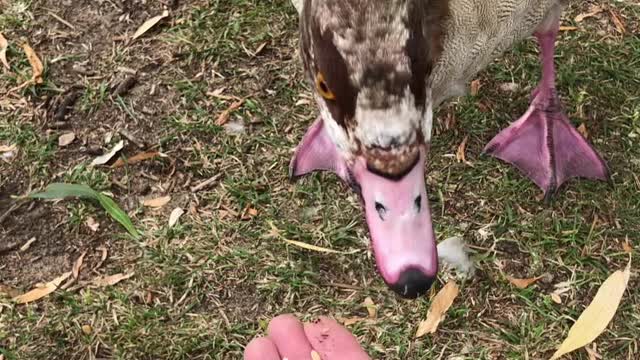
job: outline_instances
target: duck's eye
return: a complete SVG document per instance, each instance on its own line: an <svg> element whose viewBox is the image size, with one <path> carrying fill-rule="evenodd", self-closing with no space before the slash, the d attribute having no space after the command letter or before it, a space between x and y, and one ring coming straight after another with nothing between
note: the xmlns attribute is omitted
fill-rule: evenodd
<svg viewBox="0 0 640 360"><path fill-rule="evenodd" d="M335 94L331 91L326 82L322 73L318 72L316 78L316 86L317 90L324 99L330 100L334 100L335 98Z"/></svg>

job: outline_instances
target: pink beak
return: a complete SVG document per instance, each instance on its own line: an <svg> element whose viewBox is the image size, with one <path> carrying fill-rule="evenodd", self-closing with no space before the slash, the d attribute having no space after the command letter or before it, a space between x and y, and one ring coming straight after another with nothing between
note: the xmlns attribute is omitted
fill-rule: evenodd
<svg viewBox="0 0 640 360"><path fill-rule="evenodd" d="M352 164L347 164L330 138L324 128L322 120L318 119L307 132L292 159L290 167L291 176L299 176L315 170L327 170L335 172L344 180L359 188L364 208L374 254L378 270L387 285L403 298L415 298L427 292L435 279L438 269L436 242L433 230L424 177L425 149L421 150L420 159L408 174L397 180L392 180L369 171L363 157L357 157Z"/></svg>

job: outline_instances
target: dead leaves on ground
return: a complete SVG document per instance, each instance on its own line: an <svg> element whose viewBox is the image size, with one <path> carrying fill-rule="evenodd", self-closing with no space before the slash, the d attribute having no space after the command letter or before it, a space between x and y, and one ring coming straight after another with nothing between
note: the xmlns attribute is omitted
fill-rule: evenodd
<svg viewBox="0 0 640 360"><path fill-rule="evenodd" d="M131 278L134 274L133 272L125 274L121 273L108 276L102 276L95 279L92 282L93 285L100 287L112 286L124 280Z"/></svg>
<svg viewBox="0 0 640 360"><path fill-rule="evenodd" d="M24 304L31 303L44 298L59 289L67 289L79 280L82 268L87 251L85 251L78 257L74 263L71 271L64 273L58 277L42 285L38 285L33 289L23 294L18 293L12 289L7 290L0 283L0 292L11 296L13 301L18 304ZM88 282L79 284L80 289L88 284L97 287L103 287L112 286L124 280L131 278L135 274L132 272L128 273L121 273L105 276L99 276ZM90 270L94 271L100 267L106 258L107 254L106 248L101 247L96 250L102 250L102 255L99 263ZM68 279L68 280L63 286L62 284Z"/></svg>
<svg viewBox="0 0 640 360"><path fill-rule="evenodd" d="M230 117L231 112L235 111L241 107L245 100L244 98L238 100L234 102L225 110L219 115L215 122L215 125L220 126L221 126L227 123Z"/></svg>
<svg viewBox="0 0 640 360"><path fill-rule="evenodd" d="M594 5L590 8L589 12L579 14L574 18L575 22L579 23L588 18L593 17L603 12L604 10L604 6Z"/></svg>
<svg viewBox="0 0 640 360"><path fill-rule="evenodd" d="M10 66L7 60L6 54L8 47L8 42L1 32L0 33L0 61L3 65L6 70L10 70Z"/></svg>
<svg viewBox="0 0 640 360"><path fill-rule="evenodd" d="M103 165L109 162L119 151L123 149L124 145L124 141L122 140L121 140L107 153L103 155L97 157L93 160L91 164L95 166L96 165Z"/></svg>
<svg viewBox="0 0 640 360"><path fill-rule="evenodd" d="M163 19L169 16L169 12L168 10L164 10L162 14L157 16L155 16L147 20L137 29L132 38L132 40L134 40L138 38L144 34L148 31Z"/></svg>
<svg viewBox="0 0 640 360"><path fill-rule="evenodd" d="M571 328L567 337L553 355L550 360L554 360L577 349L584 347L596 339L606 328L615 315L625 291L630 277L630 272L631 260L630 260L624 271L619 270L613 273L600 287L593 300L580 316Z"/></svg>
<svg viewBox="0 0 640 360"><path fill-rule="evenodd" d="M144 200L143 203L144 206L154 208L159 208L163 207L171 201L171 196L162 196L164 197L153 198Z"/></svg>
<svg viewBox="0 0 640 360"><path fill-rule="evenodd" d="M45 284L41 287L37 287L34 289L24 294L14 297L13 300L18 304L24 304L32 302L40 299L52 293L59 288L63 281L64 281L72 275L72 272L67 272L49 282Z"/></svg>
<svg viewBox="0 0 640 360"><path fill-rule="evenodd" d="M156 151L152 151L148 152L142 152L135 155L125 160L121 159L116 160L111 166L111 168L117 168L121 167L125 165L131 165L160 156L161 156L160 152Z"/></svg>
<svg viewBox="0 0 640 360"><path fill-rule="evenodd" d="M43 80L42 75L43 75L44 67L41 61L34 50L28 43L24 43L22 46L25 53L30 64L32 68L32 77L30 81L36 84L42 84Z"/></svg>
<svg viewBox="0 0 640 360"><path fill-rule="evenodd" d="M419 338L429 333L434 333L444 316L444 315L453 303L459 292L458 286L454 281L450 281L442 288L434 298L428 311L426 320L422 321L419 325L415 337Z"/></svg>
<svg viewBox="0 0 640 360"><path fill-rule="evenodd" d="M59 147L63 147L67 146L72 143L75 139L76 137L75 133L71 132L67 132L69 133L62 134L58 139L58 143Z"/></svg>
<svg viewBox="0 0 640 360"><path fill-rule="evenodd" d="M524 289L528 287L539 280L540 279L544 277L543 275L532 278L527 278L523 279L515 278L510 276L506 276L507 280L512 284L518 288L520 289Z"/></svg>

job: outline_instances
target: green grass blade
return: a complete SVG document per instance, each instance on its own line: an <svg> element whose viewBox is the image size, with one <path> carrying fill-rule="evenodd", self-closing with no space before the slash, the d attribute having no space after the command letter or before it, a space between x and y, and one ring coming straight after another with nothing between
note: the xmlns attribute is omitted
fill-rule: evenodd
<svg viewBox="0 0 640 360"><path fill-rule="evenodd" d="M133 224L130 218L112 199L107 196L102 194L98 194L98 200L107 213L114 219L120 223L135 239L139 239L140 236L137 230Z"/></svg>
<svg viewBox="0 0 640 360"><path fill-rule="evenodd" d="M31 198L50 199L63 199L69 197L73 197L88 198L98 200L97 193L96 191L85 185L58 183L52 183L42 192L27 195Z"/></svg>
<svg viewBox="0 0 640 360"><path fill-rule="evenodd" d="M52 183L44 191L36 193L30 194L26 197L32 198L47 199L63 199L69 197L75 197L97 201L110 216L124 227L135 239L139 239L140 235L127 214L110 198L100 193L85 185L60 183Z"/></svg>

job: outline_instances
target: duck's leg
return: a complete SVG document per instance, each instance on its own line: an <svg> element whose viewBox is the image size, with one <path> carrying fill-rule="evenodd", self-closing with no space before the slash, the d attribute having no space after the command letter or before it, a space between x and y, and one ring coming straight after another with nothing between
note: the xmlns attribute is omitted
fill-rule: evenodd
<svg viewBox="0 0 640 360"><path fill-rule="evenodd" d="M578 177L605 180L609 180L609 172L606 164L600 156L573 126L563 111L555 87L554 49L559 23L555 18L547 29L540 30L535 34L541 48L542 80L532 94L531 105L524 115L498 134L486 146L483 152L514 165L543 190L547 199L568 179Z"/></svg>

